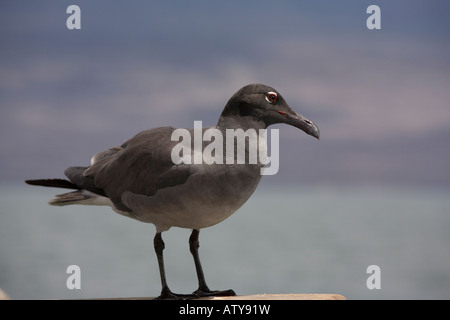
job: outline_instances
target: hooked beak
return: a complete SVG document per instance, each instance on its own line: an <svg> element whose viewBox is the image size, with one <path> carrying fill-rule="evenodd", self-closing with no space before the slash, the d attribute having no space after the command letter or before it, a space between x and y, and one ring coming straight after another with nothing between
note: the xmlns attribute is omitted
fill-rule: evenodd
<svg viewBox="0 0 450 320"><path fill-rule="evenodd" d="M302 116L296 113L292 114L282 111L277 110L277 112L284 116L285 118L285 123L291 125L300 129L309 135L310 135L320 140L320 133L319 129L316 124Z"/></svg>

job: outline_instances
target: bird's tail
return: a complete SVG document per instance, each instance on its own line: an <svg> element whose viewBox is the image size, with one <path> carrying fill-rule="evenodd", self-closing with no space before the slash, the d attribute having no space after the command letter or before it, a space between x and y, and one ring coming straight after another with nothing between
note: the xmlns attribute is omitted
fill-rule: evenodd
<svg viewBox="0 0 450 320"><path fill-rule="evenodd" d="M73 204L85 199L81 189L76 185L69 181L64 179L39 179L35 180L25 180L26 183L30 185L50 187L70 189L74 189L77 190L72 192L56 195L54 199L50 200L49 203L51 205L61 206L66 205Z"/></svg>
<svg viewBox="0 0 450 320"><path fill-rule="evenodd" d="M92 197L88 195L83 192L83 190L78 190L72 192L61 194L56 195L55 198L50 200L49 203L51 205L58 206L62 206L74 204L81 204L88 200Z"/></svg>
<svg viewBox="0 0 450 320"><path fill-rule="evenodd" d="M64 188L78 190L80 190L80 187L69 181L64 179L38 179L36 180L25 180L25 183L32 185L49 187Z"/></svg>
<svg viewBox="0 0 450 320"><path fill-rule="evenodd" d="M96 194L89 191L81 188L75 184L67 180L63 179L38 179L36 180L26 180L25 182L30 185L31 185L60 188L71 189L75 189L75 191L70 192L56 195L55 198L50 200L49 203L51 205L58 206L62 206L74 204L97 205L110 205L109 199L101 195Z"/></svg>

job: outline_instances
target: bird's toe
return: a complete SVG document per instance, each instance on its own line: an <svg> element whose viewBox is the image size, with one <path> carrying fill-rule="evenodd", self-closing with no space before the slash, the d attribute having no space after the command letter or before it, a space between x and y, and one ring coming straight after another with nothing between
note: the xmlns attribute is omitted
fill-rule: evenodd
<svg viewBox="0 0 450 320"><path fill-rule="evenodd" d="M198 297L205 297L224 296L236 296L236 293L232 289L220 291L221 290L204 290L198 289L192 294L194 294Z"/></svg>

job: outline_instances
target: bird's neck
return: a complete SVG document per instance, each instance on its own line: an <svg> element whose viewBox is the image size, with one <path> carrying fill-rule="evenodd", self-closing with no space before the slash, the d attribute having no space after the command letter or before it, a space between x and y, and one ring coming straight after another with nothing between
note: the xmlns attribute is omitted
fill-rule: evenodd
<svg viewBox="0 0 450 320"><path fill-rule="evenodd" d="M242 129L245 131L249 129L253 129L257 130L262 129L266 129L267 127L263 120L257 120L251 117L231 116L221 115L218 122L216 126L219 130L224 131L227 129Z"/></svg>

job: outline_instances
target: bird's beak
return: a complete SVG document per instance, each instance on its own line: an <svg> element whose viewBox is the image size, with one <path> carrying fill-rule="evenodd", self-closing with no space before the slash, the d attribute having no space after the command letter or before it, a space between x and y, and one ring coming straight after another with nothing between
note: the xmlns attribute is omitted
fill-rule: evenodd
<svg viewBox="0 0 450 320"><path fill-rule="evenodd" d="M300 129L309 135L310 135L320 140L320 133L319 129L316 124L295 112L293 112L293 114L282 111L276 111L285 117L285 123L291 125Z"/></svg>

